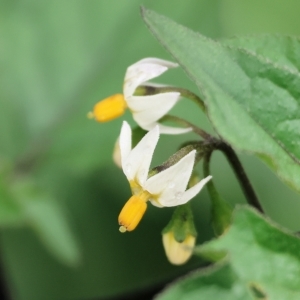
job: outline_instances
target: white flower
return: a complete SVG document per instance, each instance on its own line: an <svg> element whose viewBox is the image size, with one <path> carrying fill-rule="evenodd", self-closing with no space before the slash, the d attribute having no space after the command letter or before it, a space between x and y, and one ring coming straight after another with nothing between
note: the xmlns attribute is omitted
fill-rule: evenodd
<svg viewBox="0 0 300 300"><path fill-rule="evenodd" d="M134 119L140 127L148 131L158 125L161 133L172 134L180 134L188 132L192 130L191 128L177 128L160 124L158 122L163 116L169 112L172 108L180 99L180 92L169 92L150 95L144 95L138 96L133 94L140 85L157 87L158 86L163 86L147 82L149 80L162 74L170 68L178 67L178 64L155 58L145 58L128 67L124 81L123 90L123 94L116 94L96 103L93 109L93 112L88 113L88 118L93 118L99 122L104 122L109 121L123 115L127 107L131 111Z"/></svg>
<svg viewBox="0 0 300 300"><path fill-rule="evenodd" d="M145 58L128 67L125 77L123 89L124 97L128 107L132 111L133 117L140 127L146 130L150 130L158 124L159 125L160 133L177 134L185 133L191 131L191 128L177 128L160 124L156 122L170 111L173 106L179 101L180 96L180 92L169 92L152 95L134 96L134 93L137 87L141 85L154 86L158 86L156 84L152 84L147 81L159 76L165 72L170 68L178 67L178 64L156 58Z"/></svg>
<svg viewBox="0 0 300 300"><path fill-rule="evenodd" d="M146 202L149 201L154 205L160 207L170 207L184 204L198 194L205 184L210 180L212 176L207 177L186 191L186 189L193 169L196 151L194 150L190 152L182 158L174 165L148 178L149 169L154 151L159 138L159 126L155 127L145 135L135 148L131 149L131 129L127 122L123 121L120 137L120 144L122 168L124 173L129 181L133 196L129 200L119 215L120 231L129 231L135 228L146 210ZM140 217L135 217L137 213Z"/></svg>

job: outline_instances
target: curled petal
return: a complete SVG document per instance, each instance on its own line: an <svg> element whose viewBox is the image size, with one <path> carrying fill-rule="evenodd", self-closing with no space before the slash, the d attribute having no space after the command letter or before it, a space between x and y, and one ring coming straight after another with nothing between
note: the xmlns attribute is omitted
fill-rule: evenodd
<svg viewBox="0 0 300 300"><path fill-rule="evenodd" d="M196 151L194 150L186 155L178 162L172 166L165 170L149 178L146 183L144 187L147 191L153 195L157 196L157 201L163 206L173 206L177 205L176 203L180 200L183 195L188 183L193 169Z"/></svg>
<svg viewBox="0 0 300 300"><path fill-rule="evenodd" d="M145 58L135 63L134 65L139 64L143 64L147 63L148 64L159 65L164 66L168 68L173 68L178 67L178 64L173 62L157 58L153 58L151 57L149 58Z"/></svg>
<svg viewBox="0 0 300 300"><path fill-rule="evenodd" d="M155 58L145 58L130 66L127 70L125 77L123 91L125 98L126 98L132 95L137 87L143 83L154 78L159 76L170 68L179 66L176 64L168 61Z"/></svg>
<svg viewBox="0 0 300 300"><path fill-rule="evenodd" d="M153 123L157 121L162 117L168 112L169 112L174 105L178 102L180 97L180 93L174 92L170 93L164 93L148 96L133 96L128 98L127 101L128 106L132 111L133 117L138 124L144 129L149 130L148 125Z"/></svg>
<svg viewBox="0 0 300 300"><path fill-rule="evenodd" d="M174 206L181 205L186 203L198 194L205 185L212 177L213 176L207 176L207 177L203 179L198 183L194 186L183 193L181 197L178 197L177 201L173 202L172 205L169 205L169 203L162 202L162 205L167 207L170 206Z"/></svg>

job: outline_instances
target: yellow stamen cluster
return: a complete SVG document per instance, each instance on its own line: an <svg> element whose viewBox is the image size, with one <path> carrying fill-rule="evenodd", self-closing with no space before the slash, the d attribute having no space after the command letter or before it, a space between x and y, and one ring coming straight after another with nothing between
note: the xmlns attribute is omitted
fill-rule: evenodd
<svg viewBox="0 0 300 300"><path fill-rule="evenodd" d="M101 122L106 122L114 119L124 114L127 105L125 100L123 94L115 94L103 100L98 102L94 107L92 112L88 113L88 117L90 118L94 118L96 121Z"/></svg>
<svg viewBox="0 0 300 300"><path fill-rule="evenodd" d="M145 212L147 208L147 203L146 203L148 199L143 194L136 196L137 195L132 196L126 203L120 213L118 219L120 227L119 230L123 233L127 231L131 231L134 230L139 223Z"/></svg>

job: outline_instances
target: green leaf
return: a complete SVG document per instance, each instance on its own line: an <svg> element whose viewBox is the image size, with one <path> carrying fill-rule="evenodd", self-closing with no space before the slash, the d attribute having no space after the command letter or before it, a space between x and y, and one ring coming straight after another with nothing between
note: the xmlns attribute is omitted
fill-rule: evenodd
<svg viewBox="0 0 300 300"><path fill-rule="evenodd" d="M65 264L74 265L79 262L80 255L77 243L70 229L66 216L63 212L59 204L51 198L51 196L37 187L31 180L24 180L14 183L13 190L14 196L18 202L18 207L22 212L22 214L27 224L33 229L50 252Z"/></svg>
<svg viewBox="0 0 300 300"><path fill-rule="evenodd" d="M292 72L299 72L300 68L300 41L298 37L293 36L271 35L266 35L253 35L236 37L223 40L222 43L224 45L236 48L244 49L251 52L255 55L262 56L281 68L288 68Z"/></svg>
<svg viewBox="0 0 300 300"><path fill-rule="evenodd" d="M206 300L211 299L234 300L252 300L250 292L247 288L234 272L228 263L213 266L203 270L195 272L189 275L189 277L174 284L168 289L167 289L155 299L160 300Z"/></svg>
<svg viewBox="0 0 300 300"><path fill-rule="evenodd" d="M166 290L159 299L171 299L170 295L177 295L172 299L221 299L222 292L229 299L255 299L265 297L269 300L288 300L299 299L300 295L300 239L273 224L268 220L264 218L252 209L245 207L240 207L234 212L232 225L226 234L217 239L197 248L196 253L206 257L220 257L216 260L222 259L214 267L202 270L185 279ZM225 260L222 254L227 253ZM195 298L189 298L188 295L193 295ZM251 292L253 298L249 297ZM210 291L209 298L207 292Z"/></svg>
<svg viewBox="0 0 300 300"><path fill-rule="evenodd" d="M256 154L272 168L280 178L296 190L300 191L300 165L294 161L299 161L300 157L300 111L299 107L300 91L300 74L293 69L279 65L254 52L236 47L228 47L209 39L151 11L143 9L142 13L146 23L154 35L177 60L200 89L200 93L207 107L207 113L218 134L235 148Z"/></svg>

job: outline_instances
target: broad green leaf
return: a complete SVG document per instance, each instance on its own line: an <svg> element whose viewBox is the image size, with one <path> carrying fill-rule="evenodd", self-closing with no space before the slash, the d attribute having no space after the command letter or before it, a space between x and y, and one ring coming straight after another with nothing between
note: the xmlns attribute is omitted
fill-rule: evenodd
<svg viewBox="0 0 300 300"><path fill-rule="evenodd" d="M208 115L216 130L226 141L236 148L254 153L264 160L276 173L283 180L296 190L300 191L300 166L297 162L300 157L300 111L299 107L300 91L300 75L295 70L283 67L251 51L234 47L223 46L219 43L209 39L149 10L143 9L143 16L146 23L156 37L177 60L200 89L200 95L206 103Z"/></svg>
<svg viewBox="0 0 300 300"><path fill-rule="evenodd" d="M271 35L266 34L264 35L253 35L237 37L232 38L223 40L222 43L224 45L247 50L251 52L255 55L262 56L281 68L288 68L292 72L299 72L300 68L300 41L298 37L293 36Z"/></svg>
<svg viewBox="0 0 300 300"><path fill-rule="evenodd" d="M15 183L12 189L14 196L17 200L18 208L21 211L26 224L30 226L36 233L51 253L64 263L71 265L77 264L80 256L78 246L68 224L66 216L59 205L45 192L40 189L30 180L23 180Z"/></svg>
<svg viewBox="0 0 300 300"><path fill-rule="evenodd" d="M156 298L158 300L206 300L211 299L234 300L250 300L254 299L248 289L238 277L237 275L227 262L226 263L207 268L203 270L195 272L186 278L172 285Z"/></svg>
<svg viewBox="0 0 300 300"><path fill-rule="evenodd" d="M234 213L232 225L224 235L217 239L197 248L196 253L206 257L217 261L216 265L210 269L205 269L200 271L178 283L166 290L159 299L171 299L170 295L178 295L172 299L221 299L222 291L228 298L223 299L250 299L249 294L253 294L253 299L260 299L257 295L265 295L268 300L295 300L300 298L300 239L267 220L252 209L245 207L239 207ZM238 292L247 294L246 290L248 290L248 296L244 298L237 294ZM210 297L204 298L210 290ZM187 298L192 293L195 298ZM227 280L227 284L223 283Z"/></svg>

